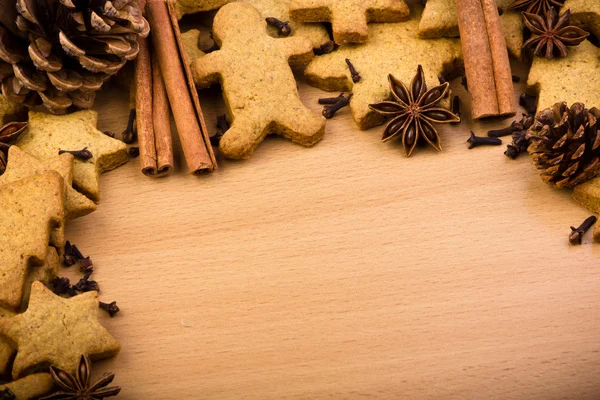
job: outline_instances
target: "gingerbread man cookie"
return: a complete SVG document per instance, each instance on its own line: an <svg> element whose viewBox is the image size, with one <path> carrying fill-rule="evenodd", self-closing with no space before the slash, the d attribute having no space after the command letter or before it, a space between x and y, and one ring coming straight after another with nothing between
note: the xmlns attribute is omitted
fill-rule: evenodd
<svg viewBox="0 0 600 400"><path fill-rule="evenodd" d="M269 133L276 133L304 146L312 146L323 137L325 129L325 118L312 112L302 104L298 92L295 79L289 64L291 56L298 62L309 62L313 57L312 44L308 39L297 37L275 39L268 35L266 23L258 11L247 3L235 2L223 7L216 15L213 29L214 37L221 49L201 57L191 64L195 82L198 87L207 87L220 80L232 123L231 127L220 140L220 150L226 157L236 159L247 159Z"/></svg>
<svg viewBox="0 0 600 400"><path fill-rule="evenodd" d="M292 0L290 7L290 15L293 20L301 22L331 22L335 41L339 44L348 43L360 43L368 40L368 22L397 22L407 20L410 15L410 11L404 0Z"/></svg>

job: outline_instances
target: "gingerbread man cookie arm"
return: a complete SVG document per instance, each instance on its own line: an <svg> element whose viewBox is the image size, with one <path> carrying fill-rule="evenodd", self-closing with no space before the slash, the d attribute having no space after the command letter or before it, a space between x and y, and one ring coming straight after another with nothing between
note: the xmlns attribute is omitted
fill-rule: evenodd
<svg viewBox="0 0 600 400"><path fill-rule="evenodd" d="M310 40L302 37L291 37L283 39L274 39L275 44L281 46L282 50L287 56L291 65L307 65L314 57L313 46Z"/></svg>
<svg viewBox="0 0 600 400"><path fill-rule="evenodd" d="M224 59L223 54L223 50L219 50L200 57L193 62L192 61L191 67L194 81L197 87L206 88L215 83L218 83L224 71L223 70L227 66L222 62Z"/></svg>
<svg viewBox="0 0 600 400"><path fill-rule="evenodd" d="M344 54L341 52L334 52L329 54L317 57L309 64L305 70L305 76L310 84L323 90L332 91L352 91L353 87L353 83L350 72L346 63Z"/></svg>

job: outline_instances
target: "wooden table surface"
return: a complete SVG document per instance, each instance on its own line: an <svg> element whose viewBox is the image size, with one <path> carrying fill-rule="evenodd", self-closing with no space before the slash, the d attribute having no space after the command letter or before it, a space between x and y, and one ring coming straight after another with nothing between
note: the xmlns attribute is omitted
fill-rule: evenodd
<svg viewBox="0 0 600 400"><path fill-rule="evenodd" d="M137 159L101 177L102 199L96 213L69 223L66 236L93 258L103 301L117 300L122 312L112 320L101 313L101 321L124 347L115 359L97 363L95 372L114 371L124 399L519 399L600 399L600 249L587 234L581 247L568 245L569 226L581 223L590 213L572 200L571 194L543 184L527 156L513 161L503 155L505 146L468 150L465 142L470 128L482 136L491 128L508 126L510 120L473 124L466 111L463 125L441 128L444 153L420 148L407 160L399 142L380 143L382 127L359 132L346 109L328 123L326 139L313 148L304 148L277 137L267 138L249 162L220 161L220 169L209 176L190 177L178 149L178 171L166 179L153 179L141 175ZM103 91L97 100L102 130L122 131L128 118L127 94L114 88ZM201 92L208 125L214 132L216 115L225 112L217 89ZM299 83L304 103L316 112L322 110L315 100L325 93ZM468 107L468 97L456 80L451 86ZM523 67L516 66L515 71L526 81ZM523 92L525 84L517 84L517 95Z"/></svg>

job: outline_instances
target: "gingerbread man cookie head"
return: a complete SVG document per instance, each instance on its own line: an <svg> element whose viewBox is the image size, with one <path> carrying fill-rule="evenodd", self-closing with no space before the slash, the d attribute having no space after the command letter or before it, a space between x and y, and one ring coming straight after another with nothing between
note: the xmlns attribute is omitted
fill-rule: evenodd
<svg viewBox="0 0 600 400"><path fill-rule="evenodd" d="M268 36L267 24L258 11L253 7L247 5L240 7L239 4L230 3L221 8L215 17L213 25L213 33L215 40L220 47L226 42L232 43L233 47L238 43L253 40L258 36L263 35Z"/></svg>

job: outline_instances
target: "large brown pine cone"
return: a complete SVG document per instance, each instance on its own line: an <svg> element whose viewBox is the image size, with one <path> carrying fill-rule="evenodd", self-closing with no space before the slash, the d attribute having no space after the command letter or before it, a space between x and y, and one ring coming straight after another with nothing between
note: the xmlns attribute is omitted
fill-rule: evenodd
<svg viewBox="0 0 600 400"><path fill-rule="evenodd" d="M543 110L537 114L535 124L529 129L527 137L532 141L527 151L533 155L534 164L543 171L541 176L544 181L555 184L558 188L571 188L592 178L600 173L600 110L596 108L586 109L584 104L576 103L569 108L566 103L556 103L552 109Z"/></svg>
<svg viewBox="0 0 600 400"><path fill-rule="evenodd" d="M65 112L69 107L88 108L93 105L95 94L109 77L119 71L127 61L136 58L139 49L137 37L146 37L149 32L149 26L135 0L0 0L0 90L10 101L31 106L42 104L49 110L56 113Z"/></svg>

